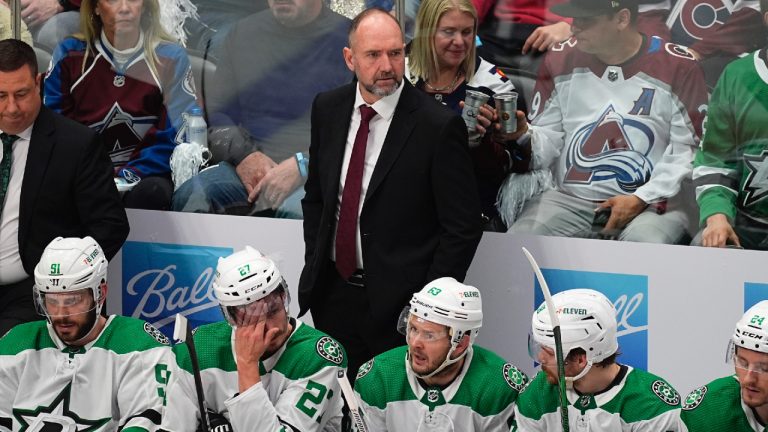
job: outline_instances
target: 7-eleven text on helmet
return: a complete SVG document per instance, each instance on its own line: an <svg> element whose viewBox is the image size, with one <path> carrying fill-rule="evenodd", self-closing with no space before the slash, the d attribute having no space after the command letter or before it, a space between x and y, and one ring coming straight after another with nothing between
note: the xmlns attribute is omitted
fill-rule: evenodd
<svg viewBox="0 0 768 432"><path fill-rule="evenodd" d="M601 362L618 351L616 311L614 305L600 292L590 289L573 289L554 294L552 299L560 324L564 358L573 350L579 348L585 352L587 364L585 368L574 377L565 377L572 382L587 374L593 364ZM553 327L546 303L542 303L532 315L532 334L530 340L529 352L536 361L542 362L542 349L548 352L554 352L555 344Z"/></svg>
<svg viewBox="0 0 768 432"><path fill-rule="evenodd" d="M97 325L106 295L107 285L107 261L102 249L92 237L78 238L67 238L57 237L47 246L34 270L35 284L33 289L36 307L41 315L45 316L61 340L67 344L76 345L92 334Z"/></svg>
<svg viewBox="0 0 768 432"><path fill-rule="evenodd" d="M399 330L405 334L409 347L408 365L417 376L427 379L436 376L461 360L469 352L482 324L482 301L480 292L477 288L460 283L452 278L444 277L428 283L422 290L414 294L408 307L404 310L399 323Z"/></svg>

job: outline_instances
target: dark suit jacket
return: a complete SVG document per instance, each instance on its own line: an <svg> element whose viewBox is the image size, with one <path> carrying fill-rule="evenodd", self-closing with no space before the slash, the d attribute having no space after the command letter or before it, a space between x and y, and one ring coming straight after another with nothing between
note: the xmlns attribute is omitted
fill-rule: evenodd
<svg viewBox="0 0 768 432"><path fill-rule="evenodd" d="M450 276L463 280L481 237L481 213L473 169L468 150L466 126L461 118L414 88L406 81L364 199L359 222L366 279L366 288L375 318L386 319L396 315L407 303L412 293L419 290L428 282L439 277ZM318 95L313 104L309 170L305 197L302 201L304 216L305 264L299 285L299 299L302 315L311 307L313 299L323 294L334 231L341 169L356 91L357 82Z"/></svg>
<svg viewBox="0 0 768 432"><path fill-rule="evenodd" d="M115 255L127 237L129 230L127 217L114 183L112 165L101 141L93 130L56 113L43 106L33 127L21 191L19 225L19 240L21 259L26 272L32 275L45 247L56 237L82 237L90 235L98 242L109 260Z"/></svg>

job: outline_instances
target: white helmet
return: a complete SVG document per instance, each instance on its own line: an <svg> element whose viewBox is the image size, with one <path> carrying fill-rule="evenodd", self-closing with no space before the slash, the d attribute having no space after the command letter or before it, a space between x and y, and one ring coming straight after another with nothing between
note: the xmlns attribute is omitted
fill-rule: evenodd
<svg viewBox="0 0 768 432"><path fill-rule="evenodd" d="M566 379L574 381L585 375L594 363L598 363L615 353L618 349L616 311L614 305L600 292L590 289L572 289L552 295L552 300L560 321L563 350L563 355L567 356L570 351L576 348L581 348L586 352L587 366L578 376ZM553 328L548 310L544 301L532 315L532 335L534 343L554 349L555 345Z"/></svg>
<svg viewBox="0 0 768 432"><path fill-rule="evenodd" d="M84 238L66 238L58 237L49 243L43 252L40 260L34 270L35 284L34 290L36 298L44 313L45 309L42 301L46 293L64 293L87 289L92 291L96 307L97 316L101 311L104 293L102 289L107 280L107 260L101 248L93 238L89 236Z"/></svg>
<svg viewBox="0 0 768 432"><path fill-rule="evenodd" d="M768 300L764 300L749 308L737 323L731 340L733 345L762 353L768 353Z"/></svg>
<svg viewBox="0 0 768 432"><path fill-rule="evenodd" d="M212 284L214 292L219 302L225 317L231 325L235 325L235 319L232 313L233 307L248 305L264 298L280 287L288 294L287 285L273 261L250 246L246 246L243 250L234 253L226 257L219 258L215 277ZM284 304L286 312L290 301L286 300Z"/></svg>
<svg viewBox="0 0 768 432"><path fill-rule="evenodd" d="M443 277L429 283L420 291L414 294L410 302L410 307L404 310L399 323L399 329L407 335L407 325L409 315L431 322L447 326L451 340L451 347L443 364L430 374L419 377L428 378L436 374L448 366L460 360L470 349L466 349L462 355L454 359L449 358L466 334L470 337L470 348L481 328L483 316L480 291L475 287L463 284L450 277Z"/></svg>

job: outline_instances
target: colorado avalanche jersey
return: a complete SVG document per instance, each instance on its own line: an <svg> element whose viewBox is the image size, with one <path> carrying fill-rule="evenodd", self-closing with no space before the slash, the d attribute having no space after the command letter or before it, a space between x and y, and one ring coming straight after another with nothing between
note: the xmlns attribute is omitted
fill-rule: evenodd
<svg viewBox="0 0 768 432"><path fill-rule="evenodd" d="M726 215L731 221L735 220L737 208L752 219L764 223L768 223L768 138L768 66L764 49L744 58L733 61L722 75L713 93L707 120L707 128L701 149L696 156L693 173L700 210L700 219L703 226L709 216L719 213Z"/></svg>
<svg viewBox="0 0 768 432"><path fill-rule="evenodd" d="M605 65L593 55L579 51L575 38L554 46L547 55L540 69L529 114L533 125L531 129L535 168L551 167L560 191L583 199L598 202L617 195L634 194L647 203L660 202L678 193L682 179L690 175L694 151L698 145L707 104L706 86L700 68L685 48L652 37L645 39L637 55L621 65Z"/></svg>
<svg viewBox="0 0 768 432"><path fill-rule="evenodd" d="M159 426L169 372L168 367L173 358L167 338L149 324L133 318L111 315L98 338L80 349L72 349L64 345L44 320L16 326L0 340L0 431L78 431L109 432L119 430L126 432L154 431Z"/></svg>
<svg viewBox="0 0 768 432"><path fill-rule="evenodd" d="M275 354L260 362L261 382L240 394L234 347L234 333L227 321L200 326L193 335L200 365L204 396L208 409L221 414L229 420L235 432L253 431L268 432L301 431L340 431L343 403L337 380L338 371L347 367L342 346L325 334L297 320L293 320L294 330L283 346ZM163 417L163 430L195 432L198 426L199 412L190 357L186 345L175 345L174 351L179 369L170 376L168 402Z"/></svg>
<svg viewBox="0 0 768 432"><path fill-rule="evenodd" d="M73 38L67 38L56 48L45 82L44 103L50 108L99 132L117 174L122 176L124 167L140 177L152 175L165 175L170 173L169 159L176 143L183 140L183 114L196 105L194 82L188 57L183 47L162 41L155 47L157 74L150 68L143 51L139 49L122 68L117 64L102 35L94 44L95 52L90 51L83 65L87 42Z"/></svg>
<svg viewBox="0 0 768 432"><path fill-rule="evenodd" d="M719 53L723 53L735 56L744 53L750 52L762 47L765 41L765 29L760 11L759 0L677 0L671 10L667 20L674 42L682 45L689 46L704 57Z"/></svg>
<svg viewBox="0 0 768 432"><path fill-rule="evenodd" d="M572 389L567 389L568 411L570 430L588 432L671 432L679 430L680 410L680 396L671 386L662 379L650 373L622 365L622 371L610 388L600 393L592 395L580 395ZM559 407L559 387L548 383L544 372L540 372L536 376L521 394L516 407L516 420L517 426L512 428L512 432L545 432L561 430L561 419Z"/></svg>
<svg viewBox="0 0 768 432"><path fill-rule="evenodd" d="M693 390L683 401L681 416L682 422L681 432L764 432L768 430L756 417L754 411L742 401L740 384L735 376L730 376L717 379L706 385Z"/></svg>
<svg viewBox="0 0 768 432"><path fill-rule="evenodd" d="M372 432L394 432L427 430L447 432L507 432L512 424L515 402L519 393L528 382L527 375L488 350L475 346L466 354L464 365L458 377L446 388L433 387L425 388L407 365L407 345L382 353L360 367L355 384L355 390L363 410L367 425Z"/></svg>

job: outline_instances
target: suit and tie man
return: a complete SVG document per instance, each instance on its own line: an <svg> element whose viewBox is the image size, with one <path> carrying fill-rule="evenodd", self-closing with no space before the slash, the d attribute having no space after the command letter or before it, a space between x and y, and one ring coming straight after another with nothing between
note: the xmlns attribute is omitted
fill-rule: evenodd
<svg viewBox="0 0 768 432"><path fill-rule="evenodd" d="M302 203L304 215L305 261L299 288L301 315L311 308L315 325L338 340L348 350L349 370L354 371L365 361L382 352L404 344L403 336L395 330L399 314L412 295L429 281L445 276L463 281L481 236L481 214L474 175L467 145L467 131L462 119L414 88L404 79L404 41L398 23L392 16L380 10L372 9L363 12L354 19L349 33L349 46L344 49L344 61L357 77L357 82L318 95L313 104L309 172Z"/></svg>
<svg viewBox="0 0 768 432"><path fill-rule="evenodd" d="M59 236L93 237L103 248L108 260L115 255L126 239L129 229L127 218L113 181L111 164L95 133L88 128L55 113L42 106L40 91L41 78L38 73L36 56L32 48L23 42L9 38L0 42L0 136L3 146L0 164L0 337L17 324L38 319L30 293L34 282L31 275L48 242Z"/></svg>

